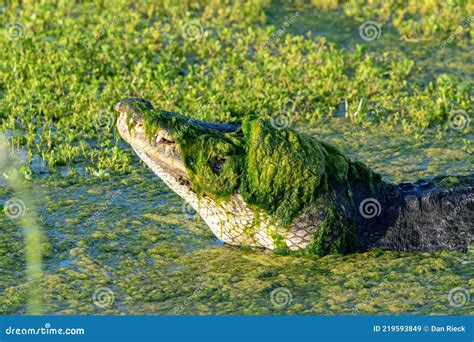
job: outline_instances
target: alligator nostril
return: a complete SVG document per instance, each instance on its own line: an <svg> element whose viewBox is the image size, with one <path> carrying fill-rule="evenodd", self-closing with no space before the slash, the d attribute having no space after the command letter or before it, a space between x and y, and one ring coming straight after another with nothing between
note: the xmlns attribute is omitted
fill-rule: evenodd
<svg viewBox="0 0 474 342"><path fill-rule="evenodd" d="M122 112L123 104L123 102L121 101L119 102L115 105L115 110L118 112Z"/></svg>

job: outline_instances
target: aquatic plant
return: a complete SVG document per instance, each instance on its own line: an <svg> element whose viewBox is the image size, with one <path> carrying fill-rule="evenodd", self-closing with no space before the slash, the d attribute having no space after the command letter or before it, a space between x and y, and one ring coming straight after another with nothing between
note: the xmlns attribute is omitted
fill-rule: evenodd
<svg viewBox="0 0 474 342"><path fill-rule="evenodd" d="M130 96L146 97L160 108L174 110L196 118L220 121L238 120L250 114L271 117L282 115L295 124L322 122L342 112L356 127L372 124L403 125L407 130L414 131L438 124L445 124L455 110L471 113L472 85L456 75L433 75L426 85L424 81L426 76L412 58L399 52L388 52L375 55L364 45L353 44L346 50L322 37L296 35L291 29L298 26L304 15L299 16L288 30L268 48L263 47L276 28L266 18L266 12L274 7L268 1L178 2L163 1L155 4L132 4L124 1L118 6L106 3L72 3L57 5L46 3L27 3L11 4L3 8L0 24L4 27L15 22L17 30L4 31L4 39L0 40L0 51L3 57L0 63L1 76L0 129L6 131L10 144L26 147L28 162L40 157L49 169L65 166L74 173L78 169L77 164L85 163L90 174L130 171L130 154L122 149L114 127L112 107L118 99ZM372 5L362 5L361 9L368 10ZM450 17L440 17L449 24ZM469 8L460 6L463 14Z"/></svg>

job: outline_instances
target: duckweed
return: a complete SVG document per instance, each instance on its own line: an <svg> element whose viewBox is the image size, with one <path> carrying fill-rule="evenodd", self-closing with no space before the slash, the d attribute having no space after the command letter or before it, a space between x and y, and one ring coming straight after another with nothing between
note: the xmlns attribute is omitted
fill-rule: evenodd
<svg viewBox="0 0 474 342"><path fill-rule="evenodd" d="M447 294L455 287L464 287L473 299L474 275L470 266L474 253L396 253L377 250L347 255L310 256L276 255L258 251L221 246L202 221L189 220L181 213L182 201L149 172L113 129L113 105L122 98L140 96L161 108L212 121L238 121L250 114L265 118L284 112L294 128L331 143L353 160L361 160L390 181L414 180L442 174L467 174L473 162L470 126L454 131L448 123L453 111L462 110L472 117L472 57L468 47L474 26L459 28L472 12L471 2L411 1L387 1L369 4L358 0L330 2L322 1L282 3L267 1L198 1L194 2L160 1L154 4L135 2L18 2L0 6L0 53L0 131L8 137L12 152L24 159L23 174L31 183L44 237L43 249L42 306L47 314L171 314L178 306L183 314L474 314L471 304L457 308L450 305ZM22 314L27 313L25 248L18 225L0 212L0 314ZM363 42L357 29L366 20L377 20L383 29L380 40ZM281 286L291 290L293 301L285 307L274 307L270 300L270 293ZM105 286L115 293L112 304L102 308L93 304L94 290ZM272 36L297 9L300 15L278 40L267 44ZM347 176L343 160L336 156L326 161L337 170L334 180L341 181ZM0 174L0 209L14 195ZM22 36L11 40L3 28L14 22L20 23ZM120 189L122 195L97 217L97 208L107 203L111 194ZM182 32L191 21L201 29L194 40ZM84 224L95 215L93 224ZM317 251L325 247L315 243Z"/></svg>
<svg viewBox="0 0 474 342"><path fill-rule="evenodd" d="M113 106L120 98L138 96L145 97L159 108L177 111L195 118L222 121L236 121L250 114L261 116L284 113L294 122L324 123L328 118L342 114L358 128L372 121L376 125L381 123L392 127L399 124L410 131L446 123L454 111L472 112L471 102L473 88L470 82L469 55L462 48L450 50L450 56L467 60L457 74L446 74L446 67L439 67L439 74L425 74L424 66L431 63L432 52L425 57L429 63L416 63L415 50L439 48L439 44L399 48L399 37L383 36L383 41L390 49L375 54L367 44L362 44L357 31L359 22L353 23L351 41L342 47L320 35L321 28L309 18L310 11L302 11L295 22L271 45L266 44L279 25L268 20L268 15L280 17L290 16L292 10L269 1L226 1L222 3L210 1L177 4L167 1L144 5L122 0L119 5L110 3L72 3L57 5L46 3L17 3L2 7L1 27L19 22L21 37L9 39L9 31L0 42L1 61L0 128L5 131L12 146L23 146L27 149L24 157L27 164L39 164L45 169L54 170L65 165L72 174L85 171L99 177L111 172L128 173L131 167L131 153L124 148L114 128ZM422 11L430 18L443 12L436 29L427 31L430 37L438 37L438 31L449 33L462 17L472 12L467 2L453 7L434 1ZM408 10L400 12L401 4L391 1L384 9L382 17L388 20L387 13L396 10L398 23L409 22L420 6L411 1ZM363 5L358 1L342 6L347 15L359 18L362 14L353 12L362 7L364 15L372 15L372 5ZM190 38L185 32L191 23L198 27L198 35ZM464 35L458 35L451 42L462 44ZM340 20L336 26L353 22ZM404 20L406 11L410 12L410 19Z"/></svg>

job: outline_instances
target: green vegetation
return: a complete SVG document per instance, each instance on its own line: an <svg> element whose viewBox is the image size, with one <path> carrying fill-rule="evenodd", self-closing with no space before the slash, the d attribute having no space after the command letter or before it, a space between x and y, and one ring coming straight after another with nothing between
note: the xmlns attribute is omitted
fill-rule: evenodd
<svg viewBox="0 0 474 342"><path fill-rule="evenodd" d="M205 284L181 314L473 314L472 306L452 307L446 296L453 287L465 287L474 298L472 266L459 260L473 260L473 253L398 253L375 251L344 256L306 257L266 255L260 251L216 246L215 239L202 221L188 219L182 212L182 201L144 167L114 129L113 107L122 97L144 97L158 108L175 111L192 117L215 121L238 121L247 116L284 118L295 128L333 145L353 160L361 160L390 181L414 180L441 174L466 174L473 164L472 131L468 125L460 130L452 129L449 120L455 111L465 111L472 118L474 65L468 43L472 42L474 24L464 28L463 20L473 14L472 1L339 1L333 8L328 1L295 1L290 4L273 1L161 1L150 4L128 1L57 2L11 1L0 6L0 130L8 139L12 152L25 161L18 171L26 180L34 208L38 209L43 261L41 309L50 314L169 314ZM28 252L19 222L0 213L0 303L9 303L1 314L28 313L29 290ZM293 304L282 308L273 307L269 299L271 290L285 286L293 292ZM383 31L379 39L367 43L359 35L359 25L368 20L378 21ZM103 309L92 304L95 289L106 286L114 291L115 303ZM22 197L0 176L0 210L12 196ZM338 181L345 179L344 161L336 156L328 159ZM286 28L286 17L291 18L298 10L299 16ZM314 249L326 253L323 246L315 240ZM272 42L268 42L279 29L282 34ZM224 144L218 153L231 153ZM118 190L119 195L113 203L108 202ZM286 246L280 244L279 252L285 253Z"/></svg>
<svg viewBox="0 0 474 342"><path fill-rule="evenodd" d="M344 255L330 255L323 257L307 257L282 256L244 249L216 246L212 233L201 220L186 220L181 211L182 201L144 166L126 178L116 176L104 179L77 176L53 177L35 182L36 207L41 208L45 238L43 242L44 273L42 287L44 312L53 314L170 314L196 292L204 283L204 289L195 300L184 307L180 314L401 314L473 314L471 306L456 308L449 305L447 293L456 286L468 288L473 297L474 276L471 264L462 264L459 260L472 260L474 250L467 254L442 252L432 253L402 253L374 251ZM13 301L2 314L26 313L26 298L21 286L28 284L25 275L25 247L15 222L0 215L0 287L0 299L2 303ZM286 287L293 293L292 304L280 308L273 306L270 300L270 292L277 287ZM114 304L103 308L93 305L93 292L100 287L109 287L114 293ZM117 192L121 193L88 227L83 224ZM8 199L10 188L0 187L0 197Z"/></svg>
<svg viewBox="0 0 474 342"><path fill-rule="evenodd" d="M241 189L241 193L247 203L254 204L279 218L284 226L290 225L292 221L301 210L305 204L312 203L320 196L324 194L327 188L327 170L326 160L328 153L315 139L308 138L289 129L275 130L268 121L257 119L243 122L242 128L246 142L246 162L244 176ZM293 152L301 150L301 155Z"/></svg>
<svg viewBox="0 0 474 342"><path fill-rule="evenodd" d="M329 207L327 216L322 223L318 234L314 236L312 241L307 247L300 251L295 252L296 255L312 256L322 256L330 254L336 254L347 253L354 249L354 227L347 227L345 220L343 220L337 210L333 207Z"/></svg>
<svg viewBox="0 0 474 342"><path fill-rule="evenodd" d="M77 163L85 161L90 174L130 170L130 154L119 147L119 138L113 128L112 107L119 99L129 96L145 97L159 108L170 109L196 118L216 120L235 120L250 114L269 115L283 111L294 121L322 123L342 108L355 125L373 122L401 123L407 130L419 130L435 124L445 123L454 110L471 111L472 84L455 75L437 75L425 86L422 71L413 59L394 51L373 55L363 44L355 44L345 50L321 37L293 35L289 30L268 48L263 47L275 29L267 20L264 12L271 9L269 2L198 2L189 5L165 1L155 4L77 3L71 2L55 5L51 2L15 4L4 7L0 23L2 28L18 21L23 36L18 39L11 38L16 31L7 31L0 41L1 62L0 105L1 130L7 130L12 144L26 146L28 162L41 157L49 168L66 165L75 173ZM450 24L452 18L439 17ZM463 13L470 9L459 5ZM447 9L441 13L456 13ZM368 10L372 5L359 7Z"/></svg>
<svg viewBox="0 0 474 342"><path fill-rule="evenodd" d="M451 35L469 42L474 36L474 15L474 3L469 0L458 1L454 0L443 1L431 0L420 1L414 0L386 0L382 1L350 0L312 0L311 2L317 9L334 10L341 11L346 15L354 18L362 22L369 19L378 21L381 25L394 26L405 39L416 39L433 40L441 38L448 39Z"/></svg>

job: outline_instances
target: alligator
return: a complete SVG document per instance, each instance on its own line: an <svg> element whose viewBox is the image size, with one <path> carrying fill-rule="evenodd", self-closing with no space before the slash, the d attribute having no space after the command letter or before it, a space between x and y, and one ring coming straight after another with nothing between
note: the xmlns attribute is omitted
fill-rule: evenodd
<svg viewBox="0 0 474 342"><path fill-rule="evenodd" d="M150 102L139 98L127 98L116 104L117 128L121 136L164 183L196 210L218 239L229 245L267 248L279 252L289 252L320 255L365 251L372 248L397 251L413 251L430 252L438 250L452 250L466 252L473 243L474 229L474 175L436 177L429 180L422 179L415 182L391 183L360 161L352 161L332 145L290 128L275 127L271 120L250 114L237 123L214 123L197 120L174 112L156 110Z"/></svg>

